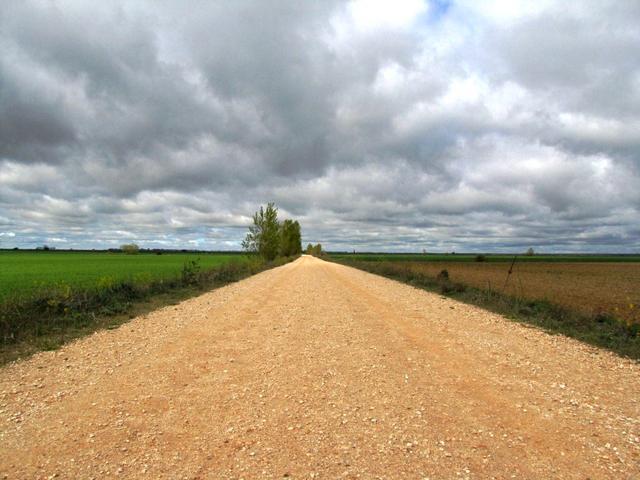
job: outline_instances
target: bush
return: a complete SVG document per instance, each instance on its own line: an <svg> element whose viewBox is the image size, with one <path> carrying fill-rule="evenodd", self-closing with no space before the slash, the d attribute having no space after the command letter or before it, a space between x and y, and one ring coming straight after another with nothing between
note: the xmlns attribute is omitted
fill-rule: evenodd
<svg viewBox="0 0 640 480"><path fill-rule="evenodd" d="M460 283L456 283L448 281L440 283L440 292L443 294L461 293L465 291L466 287Z"/></svg>
<svg viewBox="0 0 640 480"><path fill-rule="evenodd" d="M477 262L485 262L486 260L486 256L482 254L478 254L480 255L476 255L475 260Z"/></svg>
<svg viewBox="0 0 640 480"><path fill-rule="evenodd" d="M130 244L124 244L120 247L122 252L126 254L135 254L139 253L139 247L136 243L132 243Z"/></svg>
<svg viewBox="0 0 640 480"><path fill-rule="evenodd" d="M196 260L191 260L184 263L181 275L182 283L185 285L194 285L198 283L198 275L200 271L201 267L198 259Z"/></svg>
<svg viewBox="0 0 640 480"><path fill-rule="evenodd" d="M448 270L444 269L437 275L436 279L440 281L447 280L449 280L449 275Z"/></svg>

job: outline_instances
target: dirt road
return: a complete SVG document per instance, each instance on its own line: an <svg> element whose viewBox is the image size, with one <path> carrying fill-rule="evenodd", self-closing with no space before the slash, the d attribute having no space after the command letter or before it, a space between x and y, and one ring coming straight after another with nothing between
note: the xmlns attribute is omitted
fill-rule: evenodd
<svg viewBox="0 0 640 480"><path fill-rule="evenodd" d="M510 322L494 314L353 269L305 256L293 263L136 319L116 330L100 332L55 352L47 352L0 370L0 478L172 478L420 478L640 478L640 365L608 353Z"/></svg>

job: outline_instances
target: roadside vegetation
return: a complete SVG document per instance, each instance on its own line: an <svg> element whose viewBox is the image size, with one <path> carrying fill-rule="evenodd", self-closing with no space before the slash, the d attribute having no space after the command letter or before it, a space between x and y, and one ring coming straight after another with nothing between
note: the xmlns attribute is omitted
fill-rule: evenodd
<svg viewBox="0 0 640 480"><path fill-rule="evenodd" d="M6 294L0 299L0 364L40 350L52 350L73 339L103 328L113 328L141 313L168 304L173 303L244 278L269 268L286 263L290 258L280 258L268 263L255 257L225 255L205 267L199 258L185 259L181 267L174 270L163 269L161 275L154 275L152 269L142 273L123 275L119 278L106 276L99 277L96 281L88 280L84 283L59 281L47 283L26 293L18 292ZM60 252L50 255L62 255L71 265L74 261L73 254ZM176 260L175 256L165 255L169 261L167 267ZM86 260L86 255L105 255L101 253L79 255ZM54 272L56 278L61 278L60 270ZM127 266L118 262L121 268ZM43 271L47 271L45 263Z"/></svg>
<svg viewBox="0 0 640 480"><path fill-rule="evenodd" d="M636 261L603 263L602 256L590 261L577 262L577 256L570 256L576 261L560 262L557 256L552 262L527 262L531 256L518 257L514 264L514 257L502 256L502 261L492 260L493 255L479 261L472 254L463 262L459 255L454 261L436 260L431 261L415 260L409 255L374 255L332 254L329 259L431 291L502 314L517 321L538 326L552 333L559 333L640 360L640 264Z"/></svg>
<svg viewBox="0 0 640 480"><path fill-rule="evenodd" d="M228 253L144 251L136 244L125 244L119 249L91 252L55 251L51 249L0 251L0 364L42 350L53 350L70 340L104 328L114 328L137 315L242 279L264 270L287 263L301 253L301 235L299 222L291 220L278 221L276 205L269 204L266 209L261 208L254 216L252 225L243 244L246 253Z"/></svg>

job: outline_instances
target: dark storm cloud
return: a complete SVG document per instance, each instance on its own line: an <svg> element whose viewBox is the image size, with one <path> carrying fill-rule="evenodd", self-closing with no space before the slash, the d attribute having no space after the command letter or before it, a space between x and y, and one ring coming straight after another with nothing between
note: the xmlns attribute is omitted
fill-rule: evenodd
<svg viewBox="0 0 640 480"><path fill-rule="evenodd" d="M47 154L52 150L75 140L75 134L72 123L64 116L64 109L61 101L54 95L50 95L33 85L29 78L22 78L19 69L14 69L11 57L7 55L0 58L0 156L20 158L24 160L31 160Z"/></svg>
<svg viewBox="0 0 640 480"><path fill-rule="evenodd" d="M237 248L250 215L259 204L275 199L283 216L296 216L304 226L305 241L319 241L330 248L370 250L521 250L530 245L545 250L639 250L640 211L640 9L632 1L522 2L427 2L408 0L390 3L370 0L313 2L240 1L236 2L121 1L90 5L80 1L8 1L0 3L0 246L32 246L45 242L69 246L104 247L135 240L147 246L189 246L203 248Z"/></svg>

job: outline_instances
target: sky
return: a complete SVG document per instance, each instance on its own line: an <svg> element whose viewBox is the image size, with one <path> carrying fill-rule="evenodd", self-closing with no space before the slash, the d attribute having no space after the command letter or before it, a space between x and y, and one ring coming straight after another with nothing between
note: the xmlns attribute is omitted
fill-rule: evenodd
<svg viewBox="0 0 640 480"><path fill-rule="evenodd" d="M343 1L255 0L213 1L151 0L147 1L3 0L0 4L0 248L50 246L61 248L108 248L131 242L147 247L237 250L257 207L273 200L284 218L295 218L302 224L303 242L320 242L329 250L519 252L531 247L540 252L640 252L640 2L633 0L445 0Z"/></svg>

